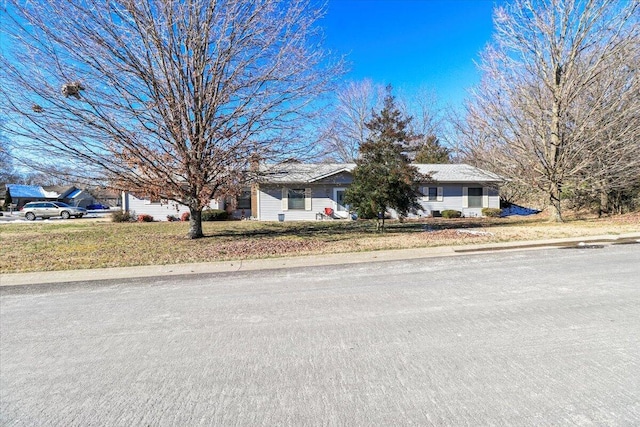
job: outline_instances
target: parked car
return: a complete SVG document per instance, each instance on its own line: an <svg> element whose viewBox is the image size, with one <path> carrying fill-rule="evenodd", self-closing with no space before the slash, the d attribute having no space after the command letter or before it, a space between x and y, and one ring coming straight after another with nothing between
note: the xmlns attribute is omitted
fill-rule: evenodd
<svg viewBox="0 0 640 427"><path fill-rule="evenodd" d="M20 211L20 215L22 215L28 220L32 221L39 217L44 219L58 216L67 219L72 216L78 218L80 218L88 212L85 208L71 206L65 203L59 202L44 202L40 201L38 202L31 202L24 205Z"/></svg>

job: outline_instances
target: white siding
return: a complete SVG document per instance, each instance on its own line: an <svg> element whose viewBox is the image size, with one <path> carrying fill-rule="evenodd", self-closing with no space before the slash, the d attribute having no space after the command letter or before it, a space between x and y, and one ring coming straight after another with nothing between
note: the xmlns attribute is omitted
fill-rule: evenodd
<svg viewBox="0 0 640 427"><path fill-rule="evenodd" d="M337 187L345 188L344 184L340 185L329 184L317 185L311 185L307 184L301 185L290 184L288 188L300 188L305 187L310 188L311 199L306 201L311 203L311 210L293 209L283 209L285 205L283 199L287 194L282 186L262 184L259 192L258 219L268 221L278 221L278 214L285 214L285 221L316 220L319 213L323 213L325 208L331 208L337 210L332 190ZM418 216L430 216L433 211L454 210L461 211L464 216L469 217L481 216L482 208L469 208L464 206L465 199L464 190L469 187L481 187L481 184L452 184L440 184L437 188L437 196L435 200L430 200L425 195L419 201L423 209ZM488 187L483 190L483 207L499 208L499 198L498 191ZM392 217L397 217L394 211Z"/></svg>
<svg viewBox="0 0 640 427"><path fill-rule="evenodd" d="M189 212L189 208L185 205L179 204L172 201L164 201L161 203L152 203L148 200L138 198L129 193L125 193L126 201L124 206L128 206L128 210L135 212L136 215L141 215L145 214L153 216L155 221L167 221L167 216L172 215L178 218L185 212ZM217 209L219 205L216 201L212 200L208 207L213 209Z"/></svg>
<svg viewBox="0 0 640 427"><path fill-rule="evenodd" d="M465 217L474 217L482 215L482 208L468 208L468 195L467 191L468 187L478 187L482 185L475 185L471 184L466 186L452 184L448 185L441 185L442 191L441 201L428 200L428 197L425 197L420 200L423 210L422 215L426 216L430 216L432 211L455 210L460 211ZM483 207L499 208L500 204L499 195L497 190L488 187L484 187L483 192ZM438 191L439 195L438 199L440 199L440 191Z"/></svg>
<svg viewBox="0 0 640 427"><path fill-rule="evenodd" d="M285 214L285 221L297 221L316 220L319 213L324 212L325 207L335 209L335 204L332 198L333 186L327 185L312 185L308 184L300 185L291 184L287 187L279 186L271 186L262 184L260 187L259 194L259 219L267 221L278 221L278 214ZM306 194L312 196L305 199L305 209L282 209L286 207L283 198L288 193L283 188L304 188L306 189Z"/></svg>
<svg viewBox="0 0 640 427"><path fill-rule="evenodd" d="M423 208L423 212L419 213L423 216L430 216L434 210L439 212L452 209L462 211L462 202L463 198L462 191L462 187L458 185L440 185L437 192L438 196L435 200L431 200L427 197L423 197L419 201Z"/></svg>

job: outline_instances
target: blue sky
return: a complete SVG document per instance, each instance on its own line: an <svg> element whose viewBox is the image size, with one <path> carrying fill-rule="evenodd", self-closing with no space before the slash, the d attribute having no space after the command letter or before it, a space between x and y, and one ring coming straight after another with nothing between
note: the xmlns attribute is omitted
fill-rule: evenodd
<svg viewBox="0 0 640 427"><path fill-rule="evenodd" d="M474 61L478 59L478 54L491 39L492 31L492 12L497 0L329 0L327 14L320 24L325 28L326 47L348 55L351 70L344 79L357 81L368 78L379 84L390 84L396 89L404 91L425 87L436 93L440 104L449 104L456 107L461 105L467 88L478 82L479 76Z"/></svg>

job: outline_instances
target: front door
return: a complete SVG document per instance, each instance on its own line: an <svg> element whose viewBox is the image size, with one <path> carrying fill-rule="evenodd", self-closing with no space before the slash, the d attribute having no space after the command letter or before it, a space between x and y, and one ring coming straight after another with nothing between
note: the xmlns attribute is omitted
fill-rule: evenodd
<svg viewBox="0 0 640 427"><path fill-rule="evenodd" d="M336 205L335 210L337 212L341 212L345 213L348 212L348 207L344 202L344 198L345 188L335 188L334 191L334 200Z"/></svg>

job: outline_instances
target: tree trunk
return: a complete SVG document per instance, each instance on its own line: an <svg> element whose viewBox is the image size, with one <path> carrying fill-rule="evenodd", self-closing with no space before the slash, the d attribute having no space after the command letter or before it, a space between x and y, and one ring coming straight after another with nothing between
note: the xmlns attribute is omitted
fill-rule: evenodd
<svg viewBox="0 0 640 427"><path fill-rule="evenodd" d="M553 101L551 117L551 124L550 147L549 153L546 159L551 168L550 173L550 189L549 193L550 199L550 204L549 211L550 213L549 222L562 222L560 198L560 171L563 166L559 164L562 147L561 125L562 121L561 116L562 90L564 71L561 65L555 65L555 85L553 89Z"/></svg>
<svg viewBox="0 0 640 427"><path fill-rule="evenodd" d="M188 238L192 239L196 239L204 237L202 229L202 209L200 208L190 207L190 212L189 227Z"/></svg>
<svg viewBox="0 0 640 427"><path fill-rule="evenodd" d="M604 213L608 213L609 211L609 195L602 188L599 192L598 201L598 218L602 217Z"/></svg>
<svg viewBox="0 0 640 427"><path fill-rule="evenodd" d="M549 218L549 222L564 222L561 214L560 195L560 190L558 184L552 184L551 190L549 194L550 198L549 212L550 214Z"/></svg>

